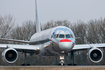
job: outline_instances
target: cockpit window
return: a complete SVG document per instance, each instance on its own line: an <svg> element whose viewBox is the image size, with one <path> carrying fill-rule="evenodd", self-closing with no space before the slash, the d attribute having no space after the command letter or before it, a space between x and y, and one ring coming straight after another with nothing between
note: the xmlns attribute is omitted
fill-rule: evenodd
<svg viewBox="0 0 105 70"><path fill-rule="evenodd" d="M66 35L62 34L55 34L53 38L73 38L73 35L71 34L64 34Z"/></svg>
<svg viewBox="0 0 105 70"><path fill-rule="evenodd" d="M66 34L66 38L73 38L73 35L71 34Z"/></svg>
<svg viewBox="0 0 105 70"><path fill-rule="evenodd" d="M66 34L66 38L70 38L70 34Z"/></svg>
<svg viewBox="0 0 105 70"><path fill-rule="evenodd" d="M60 35L56 34L55 33L54 38L58 38L58 36Z"/></svg>
<svg viewBox="0 0 105 70"><path fill-rule="evenodd" d="M59 34L59 38L64 38L64 34Z"/></svg>

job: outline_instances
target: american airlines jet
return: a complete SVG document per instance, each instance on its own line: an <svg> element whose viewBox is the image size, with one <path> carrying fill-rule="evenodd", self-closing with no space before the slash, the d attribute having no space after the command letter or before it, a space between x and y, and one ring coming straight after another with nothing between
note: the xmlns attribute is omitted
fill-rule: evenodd
<svg viewBox="0 0 105 70"><path fill-rule="evenodd" d="M12 63L16 62L16 61L18 58L18 52L24 52L25 54L25 59L26 61L26 53L29 53L34 55L47 57L54 56L58 55L59 56L60 64L63 65L64 65L64 55L68 53L71 53L72 64L74 64L74 51L80 50L89 49L88 53L87 57L88 56L91 62L95 63L99 63L103 58L103 53L101 49L98 48L103 48L105 47L105 43L99 44L89 44L91 45L86 44L76 45L75 42L76 39L74 34L72 30L71 29L64 26L60 26L56 27L41 31L39 17L37 5L37 0L35 0L36 2L36 29L37 33L34 34L29 41L18 40L10 39L5 39L1 38L0 40L11 41L21 42L23 43L28 43L28 45L26 44L26 45L4 44L0 44L0 48L4 48L6 49L2 52L2 56L3 60L7 62L8 63ZM25 61L24 63L25 66Z"/></svg>

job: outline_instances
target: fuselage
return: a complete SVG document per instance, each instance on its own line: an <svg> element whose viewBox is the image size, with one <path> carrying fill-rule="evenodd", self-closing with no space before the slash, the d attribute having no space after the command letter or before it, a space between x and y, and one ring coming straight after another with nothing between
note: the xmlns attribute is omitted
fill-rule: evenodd
<svg viewBox="0 0 105 70"><path fill-rule="evenodd" d="M65 53L71 51L74 46L75 42L75 38L74 34L71 29L68 28L64 26L59 26L57 27L52 28L45 30L35 33L32 37L31 36L30 43L28 44L33 45L40 45L40 48L43 48L41 50L45 49L49 51L49 52L54 54L59 53L61 53L63 50ZM42 53L45 52L44 50Z"/></svg>

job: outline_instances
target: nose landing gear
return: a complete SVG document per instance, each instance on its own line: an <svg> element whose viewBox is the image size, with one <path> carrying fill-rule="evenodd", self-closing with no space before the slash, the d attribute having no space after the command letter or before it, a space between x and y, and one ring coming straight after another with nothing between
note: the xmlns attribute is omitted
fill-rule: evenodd
<svg viewBox="0 0 105 70"><path fill-rule="evenodd" d="M58 65L64 66L65 65L64 62L64 54L65 56L64 51L62 51L60 55L59 53L60 60L60 64ZM67 65L76 66L76 64L74 64L74 51L71 51L71 62L72 60L71 64L69 64Z"/></svg>
<svg viewBox="0 0 105 70"><path fill-rule="evenodd" d="M59 53L60 61L60 65L63 66L64 64L64 51L62 51L60 55Z"/></svg>
<svg viewBox="0 0 105 70"><path fill-rule="evenodd" d="M64 55L60 55L60 65L63 66L64 64Z"/></svg>

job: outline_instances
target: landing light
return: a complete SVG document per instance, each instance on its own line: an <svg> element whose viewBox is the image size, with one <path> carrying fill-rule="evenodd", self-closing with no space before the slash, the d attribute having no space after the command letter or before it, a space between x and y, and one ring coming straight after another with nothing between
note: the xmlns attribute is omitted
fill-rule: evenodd
<svg viewBox="0 0 105 70"><path fill-rule="evenodd" d="M37 49L38 50L40 50L38 46Z"/></svg>

